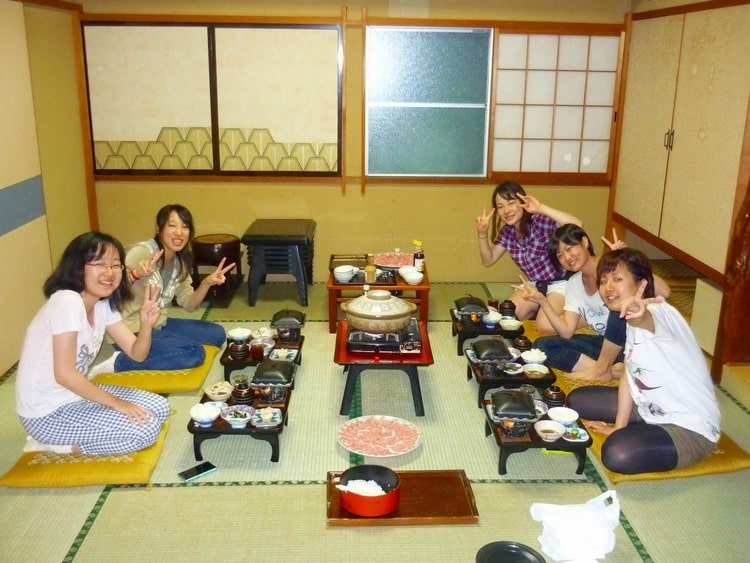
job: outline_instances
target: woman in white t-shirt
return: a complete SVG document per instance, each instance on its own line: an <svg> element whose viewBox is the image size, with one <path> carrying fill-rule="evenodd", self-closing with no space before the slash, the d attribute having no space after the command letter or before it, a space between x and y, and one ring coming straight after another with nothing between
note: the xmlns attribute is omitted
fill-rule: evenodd
<svg viewBox="0 0 750 563"><path fill-rule="evenodd" d="M585 418L588 430L608 435L602 447L602 462L611 471L628 474L669 470L689 466L705 458L713 451L720 436L720 411L704 356L688 324L678 311L659 297L655 297L653 276L648 258L640 251L624 248L604 255L598 263L599 291L610 310L618 312L626 321L625 374L617 388L598 386L579 387L568 395L567 404Z"/></svg>
<svg viewBox="0 0 750 563"><path fill-rule="evenodd" d="M544 351L551 366L570 373L572 377L590 380L606 381L619 375L622 359L622 350L625 340L625 324L618 314L610 311L599 294L596 270L599 259L595 254L591 240L582 228L574 224L565 224L557 229L550 240L549 253L552 261L572 274L567 283L563 313L556 316L546 296L527 284L521 286L525 298L538 303L547 316L558 336L544 336L536 340L534 346ZM670 293L668 285L656 276L655 281L657 294L668 297ZM612 250L626 246L613 232L613 240L601 239ZM594 334L576 333L577 329L589 326Z"/></svg>
<svg viewBox="0 0 750 563"><path fill-rule="evenodd" d="M149 392L119 386L94 384L86 376L101 347L105 333L130 357L140 361L148 355L151 343L151 330L161 311L155 302L159 289L148 290L140 313L141 329L137 337L122 321L120 314L124 301L131 296L129 285L123 275L125 252L121 243L109 235L91 231L75 238L65 249L59 264L44 284L44 294L48 299L32 320L27 330L18 367L15 392L17 413L29 436L24 450L95 455L109 455L135 452L156 442L163 423L169 415L169 405L165 398Z"/></svg>

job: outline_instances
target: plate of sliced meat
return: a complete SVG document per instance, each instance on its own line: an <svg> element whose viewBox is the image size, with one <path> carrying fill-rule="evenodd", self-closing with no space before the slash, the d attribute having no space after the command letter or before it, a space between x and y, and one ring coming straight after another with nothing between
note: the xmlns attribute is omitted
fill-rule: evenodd
<svg viewBox="0 0 750 563"><path fill-rule="evenodd" d="M421 442L421 432L417 426L410 422L396 417L381 415L371 415L354 418L343 424L338 433L339 444L347 450L356 454L373 457L389 457L405 454L415 449Z"/></svg>
<svg viewBox="0 0 750 563"><path fill-rule="evenodd" d="M376 266L386 269L397 269L403 266L409 265L413 265L414 255L411 253L390 252L388 253L380 253L374 254L374 262Z"/></svg>

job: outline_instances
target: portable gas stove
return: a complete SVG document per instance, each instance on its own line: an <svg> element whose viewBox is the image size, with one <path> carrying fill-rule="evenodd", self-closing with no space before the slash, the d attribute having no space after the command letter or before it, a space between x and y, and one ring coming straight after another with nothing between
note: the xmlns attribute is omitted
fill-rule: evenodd
<svg viewBox="0 0 750 563"><path fill-rule="evenodd" d="M346 349L350 352L379 353L417 353L421 351L421 338L417 320L412 318L406 328L400 331L383 333L375 333L349 328L347 336Z"/></svg>

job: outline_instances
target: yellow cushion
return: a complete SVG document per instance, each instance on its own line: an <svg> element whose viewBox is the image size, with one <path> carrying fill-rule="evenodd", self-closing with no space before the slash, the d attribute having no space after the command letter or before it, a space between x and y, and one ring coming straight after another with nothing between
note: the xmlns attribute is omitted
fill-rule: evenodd
<svg viewBox="0 0 750 563"><path fill-rule="evenodd" d="M168 420L163 426L157 441L151 446L135 453L112 456L87 456L68 454L57 454L49 452L35 452L23 453L17 462L4 476L0 477L0 486L15 487L36 487L40 488L59 487L71 487L113 484L135 484L148 483L162 451L169 424Z"/></svg>
<svg viewBox="0 0 750 563"><path fill-rule="evenodd" d="M689 467L660 472L655 472L635 474L622 474L613 472L603 468L607 476L612 483L630 481L657 480L690 477L712 474L732 472L750 468L750 455L741 448L727 435L722 433L713 453L703 460ZM601 460L601 448L605 438L604 434L592 433L593 443L589 450Z"/></svg>
<svg viewBox="0 0 750 563"><path fill-rule="evenodd" d="M616 473L602 467L607 476L612 483L628 481L669 479L704 475L718 473L725 473L750 468L750 455L741 448L726 434L722 433L716 448L712 454L700 462L689 467L662 472L641 473L632 475ZM557 377L556 384L567 394L575 388L587 385L602 385L615 387L619 384L617 380L605 383L597 383L573 379L558 370L553 370ZM602 434L591 432L593 443L589 451L601 460L601 448L606 437Z"/></svg>
<svg viewBox="0 0 750 563"><path fill-rule="evenodd" d="M175 393L195 390L201 387L212 365L214 359L220 348L208 345L203 345L207 355L204 363L193 368L177 370L136 370L105 374L100 374L92 380L97 383L103 383L136 388L157 393Z"/></svg>

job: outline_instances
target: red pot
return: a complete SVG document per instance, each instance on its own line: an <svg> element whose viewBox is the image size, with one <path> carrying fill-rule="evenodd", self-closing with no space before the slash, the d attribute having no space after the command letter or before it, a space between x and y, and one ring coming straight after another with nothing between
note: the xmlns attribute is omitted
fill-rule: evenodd
<svg viewBox="0 0 750 563"><path fill-rule="evenodd" d="M361 465L345 470L340 477L340 484L344 485L353 480L373 480L384 490L386 494L374 496L358 494L350 491L340 491L340 501L342 508L353 514L368 517L374 517L386 515L394 511L398 508L400 497L400 480L397 474L389 468L377 465Z"/></svg>

